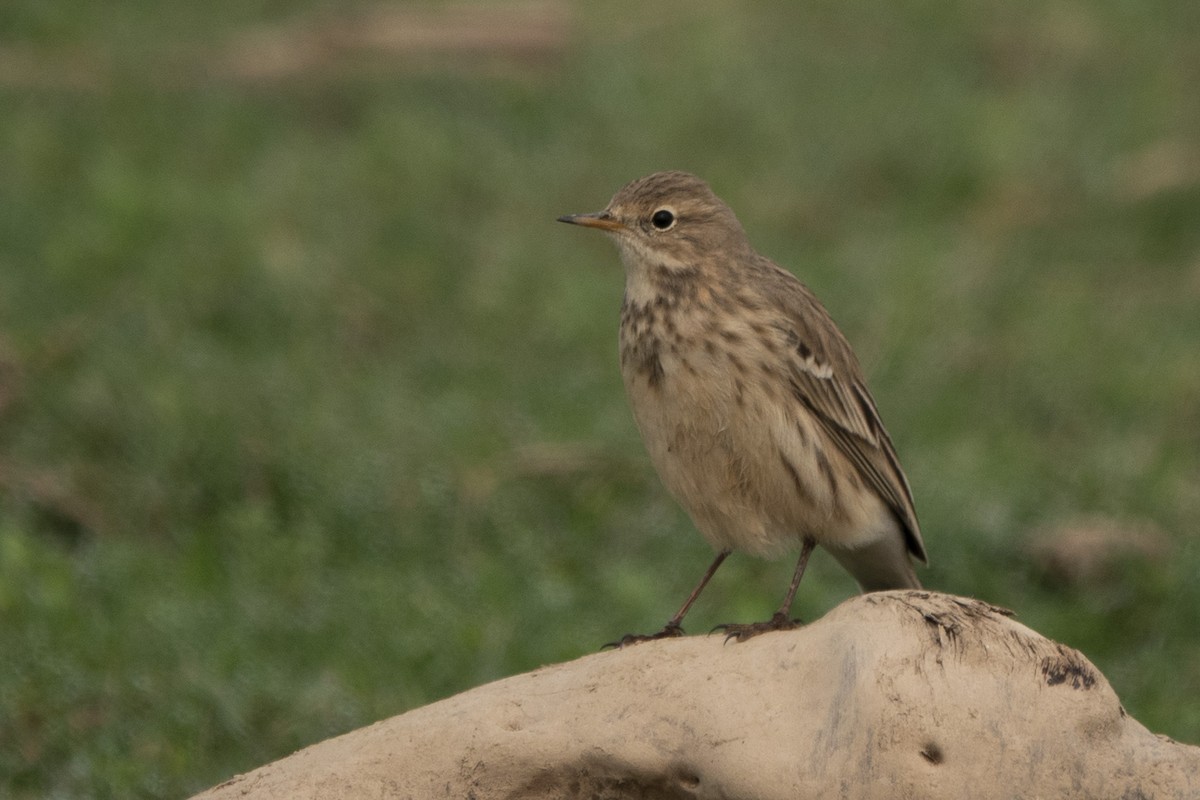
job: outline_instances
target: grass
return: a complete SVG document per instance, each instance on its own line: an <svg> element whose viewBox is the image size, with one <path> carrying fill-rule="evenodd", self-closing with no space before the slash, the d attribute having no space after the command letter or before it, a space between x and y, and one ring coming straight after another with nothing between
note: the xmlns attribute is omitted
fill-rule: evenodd
<svg viewBox="0 0 1200 800"><path fill-rule="evenodd" d="M553 223L558 214L599 209L624 181L661 167L704 174L737 211L758 247L793 269L822 296L857 348L912 481L932 562L926 585L1003 604L1040 632L1082 649L1110 678L1130 713L1156 732L1200 743L1200 544L1200 102L1195 3L975 3L937 9L918 2L826 6L693 4L686 15L629 3L504 6L490 45L423 52L371 32L449 26L456 6L295 3L107 4L102 16L86 5L13 0L0 19L0 498L0 797L179 797L318 740L499 677L578 656L625 632L660 625L705 567L710 552L657 483L625 406L614 357L621 268L606 242ZM695 610L688 629L767 614L784 588L791 565L733 558ZM1101 546L1107 568L1066 581L1037 550L1077 520L1099 520L1119 530L1149 531L1154 546L1127 553ZM855 591L829 559L817 558L796 610L812 619Z"/></svg>

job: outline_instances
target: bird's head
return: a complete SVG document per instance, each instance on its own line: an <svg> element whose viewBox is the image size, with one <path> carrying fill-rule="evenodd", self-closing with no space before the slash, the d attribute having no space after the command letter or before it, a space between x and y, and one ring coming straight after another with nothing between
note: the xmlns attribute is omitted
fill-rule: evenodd
<svg viewBox="0 0 1200 800"><path fill-rule="evenodd" d="M749 246L743 228L730 208L713 193L706 182L686 172L670 171L655 173L629 183L616 193L606 208L601 212L561 216L559 221L602 230L615 240L631 278L640 271L665 269L669 272L693 271L714 260L714 255L727 255L734 264Z"/></svg>

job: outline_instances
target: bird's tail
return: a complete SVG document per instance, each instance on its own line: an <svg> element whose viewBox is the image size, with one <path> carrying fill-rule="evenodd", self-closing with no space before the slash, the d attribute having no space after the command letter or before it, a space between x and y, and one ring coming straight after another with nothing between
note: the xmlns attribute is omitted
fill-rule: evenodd
<svg viewBox="0 0 1200 800"><path fill-rule="evenodd" d="M827 548L834 557L856 580L864 593L897 589L922 589L921 584L916 574L910 557L901 538L889 536L882 540L864 547L850 548Z"/></svg>

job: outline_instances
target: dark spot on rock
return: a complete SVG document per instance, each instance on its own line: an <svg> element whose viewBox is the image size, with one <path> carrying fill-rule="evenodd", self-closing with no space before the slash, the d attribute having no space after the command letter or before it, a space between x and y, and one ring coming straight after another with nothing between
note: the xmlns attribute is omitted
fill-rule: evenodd
<svg viewBox="0 0 1200 800"><path fill-rule="evenodd" d="M694 790L698 788L701 782L700 777L693 770L687 769L678 769L676 776L678 781L681 786L688 790Z"/></svg>
<svg viewBox="0 0 1200 800"><path fill-rule="evenodd" d="M1147 794L1139 787L1128 787L1122 794L1120 800L1153 800L1154 796L1153 794Z"/></svg>
<svg viewBox="0 0 1200 800"><path fill-rule="evenodd" d="M963 630L962 622L952 613L936 611L922 611L922 617L929 629L934 643L940 646L947 644L952 647L957 647L959 637Z"/></svg>
<svg viewBox="0 0 1200 800"><path fill-rule="evenodd" d="M1044 657L1041 663L1041 672L1048 686L1067 685L1074 689L1089 690L1095 685L1097 680L1095 672L1079 653L1061 646L1057 655Z"/></svg>

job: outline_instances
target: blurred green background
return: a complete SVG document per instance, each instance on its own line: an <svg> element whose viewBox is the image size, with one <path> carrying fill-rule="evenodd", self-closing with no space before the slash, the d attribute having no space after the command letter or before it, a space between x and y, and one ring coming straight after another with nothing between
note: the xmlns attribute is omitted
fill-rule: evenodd
<svg viewBox="0 0 1200 800"><path fill-rule="evenodd" d="M612 3L139 2L5 0L0 22L0 797L179 797L319 740L500 677L579 656L626 632L658 629L708 564L710 550L659 485L630 419L616 366L616 322L624 275L604 238L554 223L560 213L599 210L625 181L663 167L698 172L736 209L757 248L793 270L822 297L857 349L912 482L932 563L926 585L1012 607L1023 622L1086 653L1111 680L1129 712L1154 731L1200 743L1200 55L1196 0L1062 2ZM733 557L689 617L688 631L766 617L780 600L793 564ZM851 579L818 555L795 609L811 620L854 593Z"/></svg>

